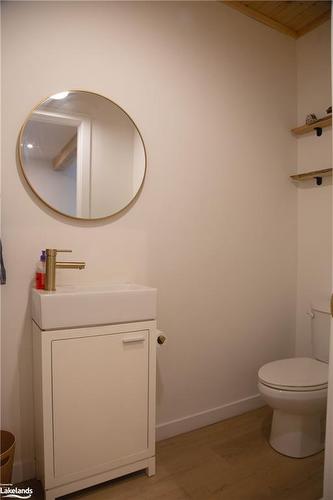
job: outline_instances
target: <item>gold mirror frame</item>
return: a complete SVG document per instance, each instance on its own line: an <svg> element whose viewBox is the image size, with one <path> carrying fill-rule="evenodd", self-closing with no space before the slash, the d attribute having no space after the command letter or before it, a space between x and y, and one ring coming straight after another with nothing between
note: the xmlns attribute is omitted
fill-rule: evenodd
<svg viewBox="0 0 333 500"><path fill-rule="evenodd" d="M104 96L95 92L77 89L65 90L70 93L78 93L94 95L104 99L114 105L122 111L133 124L141 140L144 154L144 169L142 181L136 193L128 203L118 210L108 215L101 217L94 217L88 218L71 216L57 209L43 199L31 184L24 170L24 163L22 153L22 143L24 131L26 126L29 121L32 114L35 111L45 102L50 99L51 95L38 102L31 110L20 129L17 145L17 154L20 171L33 194L45 205L54 212L72 220L85 221L100 221L108 219L117 215L121 212L126 210L129 206L135 202L142 190L145 180L147 168L147 154L145 144L141 132L132 118L121 106L107 97Z"/></svg>

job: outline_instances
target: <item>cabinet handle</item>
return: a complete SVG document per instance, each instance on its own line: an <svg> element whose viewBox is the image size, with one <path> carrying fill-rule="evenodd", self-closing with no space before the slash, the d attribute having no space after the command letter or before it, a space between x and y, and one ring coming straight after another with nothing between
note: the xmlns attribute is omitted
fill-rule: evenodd
<svg viewBox="0 0 333 500"><path fill-rule="evenodd" d="M129 343L142 342L146 339L145 338L144 336L137 336L139 337L135 337L125 338L121 341L125 344Z"/></svg>

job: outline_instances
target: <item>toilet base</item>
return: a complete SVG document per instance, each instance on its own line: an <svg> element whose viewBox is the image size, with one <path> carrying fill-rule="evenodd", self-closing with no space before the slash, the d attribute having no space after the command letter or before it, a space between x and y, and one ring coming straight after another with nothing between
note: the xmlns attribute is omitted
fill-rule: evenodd
<svg viewBox="0 0 333 500"><path fill-rule="evenodd" d="M303 458L314 454L323 450L325 443L325 414L305 415L291 414L281 410L274 409L271 431L269 442L272 447L281 454L291 457L298 458Z"/></svg>

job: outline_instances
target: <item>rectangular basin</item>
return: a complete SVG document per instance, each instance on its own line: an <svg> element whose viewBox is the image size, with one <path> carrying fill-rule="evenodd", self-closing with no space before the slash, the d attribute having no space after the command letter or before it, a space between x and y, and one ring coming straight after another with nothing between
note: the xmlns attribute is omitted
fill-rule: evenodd
<svg viewBox="0 0 333 500"><path fill-rule="evenodd" d="M135 284L112 284L110 285L77 285L59 286L56 291L48 291L32 289L32 318L42 330L46 330L123 323L138 321L151 320L156 318L156 309L157 289Z"/></svg>

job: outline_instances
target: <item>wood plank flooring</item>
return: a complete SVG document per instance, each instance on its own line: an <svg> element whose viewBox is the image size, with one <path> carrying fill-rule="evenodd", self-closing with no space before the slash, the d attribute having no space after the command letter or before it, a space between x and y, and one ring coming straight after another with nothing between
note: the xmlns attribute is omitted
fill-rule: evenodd
<svg viewBox="0 0 333 500"><path fill-rule="evenodd" d="M271 418L271 410L266 407L157 443L157 474L149 478L141 471L62 498L68 500L257 500L318 500L322 495L323 468L324 452L305 459L291 459L277 453L267 443ZM36 495L35 499L43 497Z"/></svg>

